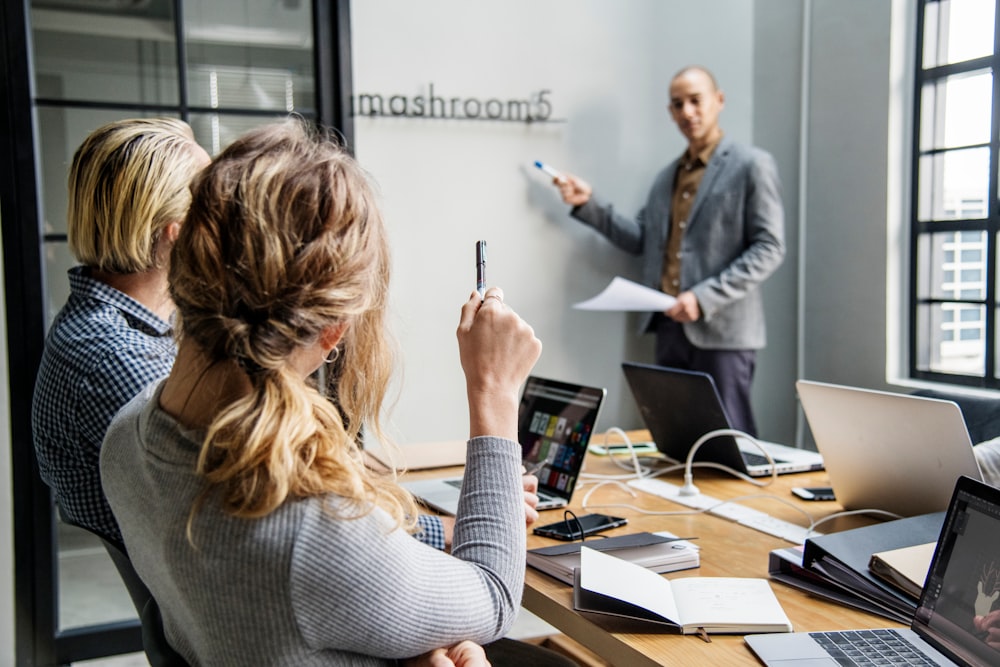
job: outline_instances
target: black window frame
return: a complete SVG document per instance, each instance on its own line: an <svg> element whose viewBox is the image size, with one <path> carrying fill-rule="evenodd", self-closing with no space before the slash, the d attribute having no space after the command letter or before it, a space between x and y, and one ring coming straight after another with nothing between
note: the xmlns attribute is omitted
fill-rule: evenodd
<svg viewBox="0 0 1000 667"><path fill-rule="evenodd" d="M916 29L914 71L914 111L912 133L911 197L909 253L910 259L909 282L908 373L911 378L945 384L988 389L1000 389L1000 370L997 366L998 333L997 328L997 257L1000 228L1000 206L998 202L998 161L1000 154L1000 42L1000 0L995 1L993 54L980 58L923 69L926 9L942 0L919 0L916 11ZM959 74L989 69L992 73L992 116L989 142L968 146L921 150L922 92L925 85ZM989 182L987 198L987 214L985 219L919 220L920 178L920 158L954 151L984 147L989 149ZM919 297L920 253L920 238L926 235L959 231L986 232L985 291L982 299ZM920 309L943 303L984 307L985 311L983 322L984 367L982 376L919 368L921 353L919 335Z"/></svg>

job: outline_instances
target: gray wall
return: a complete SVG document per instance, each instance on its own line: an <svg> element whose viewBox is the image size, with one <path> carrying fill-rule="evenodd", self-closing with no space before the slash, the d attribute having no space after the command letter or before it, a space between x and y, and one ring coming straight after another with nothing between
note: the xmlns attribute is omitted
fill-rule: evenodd
<svg viewBox="0 0 1000 667"><path fill-rule="evenodd" d="M805 306L802 318L806 359L800 374L805 378L877 388L886 387L887 280L896 278L887 273L887 252L905 252L905 247L888 247L887 195L890 88L890 48L891 2L817 0L812 3L811 45L808 99L808 147L804 259L801 273Z"/></svg>
<svg viewBox="0 0 1000 667"><path fill-rule="evenodd" d="M802 31L804 3L791 3L784 0L756 0L754 14L753 85L754 93L753 124L753 141L774 155L782 180L786 219L786 257L782 266L763 288L770 344L758 356L758 369L754 389L754 408L761 427L761 436L774 441L790 443L795 442L796 408L794 388L801 350L796 334L799 315L798 265L799 261L800 217L799 179L803 58L803 38Z"/></svg>

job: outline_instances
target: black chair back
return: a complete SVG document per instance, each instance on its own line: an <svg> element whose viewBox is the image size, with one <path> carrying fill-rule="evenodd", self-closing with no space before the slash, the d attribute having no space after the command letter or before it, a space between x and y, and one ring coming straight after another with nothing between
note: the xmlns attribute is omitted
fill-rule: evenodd
<svg viewBox="0 0 1000 667"><path fill-rule="evenodd" d="M72 525L92 533L100 539L116 568L132 600L141 623L143 649L152 667L190 667L184 658L171 647L166 638L160 610L151 593L134 569L123 543L78 524L67 522Z"/></svg>
<svg viewBox="0 0 1000 667"><path fill-rule="evenodd" d="M151 667L190 667L185 659L171 647L165 635L162 618L156 601L152 597L148 600L141 616L143 646Z"/></svg>

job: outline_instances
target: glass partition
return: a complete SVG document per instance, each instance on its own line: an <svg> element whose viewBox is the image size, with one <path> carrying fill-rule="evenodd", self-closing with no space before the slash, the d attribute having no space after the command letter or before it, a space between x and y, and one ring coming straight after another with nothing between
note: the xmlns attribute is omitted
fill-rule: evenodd
<svg viewBox="0 0 1000 667"><path fill-rule="evenodd" d="M25 138L37 171L37 230L26 217L25 234L41 236L41 276L31 278L44 284L42 309L46 331L69 294L66 271L76 264L66 243L67 175L74 152L87 135L102 124L121 118L165 116L183 119L193 127L197 141L213 155L248 129L291 112L337 126L342 99L350 95L337 78L349 81L349 59L320 64L328 80L317 81L317 52L340 58L339 41L348 42L348 0L277 0L265 3L252 0L150 0L111 2L100 0L31 0L26 7L29 34L26 40L33 97L25 107L33 119L34 136ZM44 552L27 566L31 579L43 582L32 588L32 595L53 600L32 599L32 613L54 622L51 653L31 664L47 664L53 654L62 663L121 651L121 622L137 624L135 609L99 539L82 529L60 522L54 502L38 509L41 494L15 500L15 504L34 503L31 513L51 519L50 527L33 522L37 535L22 538L43 545L50 534L55 541L51 573ZM85 639L88 631L109 638L105 645ZM319 109L319 99L326 99L328 108ZM41 644L32 640L32 656ZM314 15L324 22L314 26Z"/></svg>

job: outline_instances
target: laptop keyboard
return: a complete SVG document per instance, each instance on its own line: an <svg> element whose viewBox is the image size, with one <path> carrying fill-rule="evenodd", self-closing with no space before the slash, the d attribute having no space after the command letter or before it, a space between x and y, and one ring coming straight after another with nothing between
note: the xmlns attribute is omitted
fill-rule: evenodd
<svg viewBox="0 0 1000 667"><path fill-rule="evenodd" d="M744 451L740 451L742 456L747 465L755 466L758 465L769 465L767 458L761 454ZM784 461L778 458L774 458L774 463L783 463Z"/></svg>
<svg viewBox="0 0 1000 667"><path fill-rule="evenodd" d="M891 629L875 630L809 633L812 638L823 647L826 652L842 666L881 665L928 665L932 666L936 664L897 632Z"/></svg>

